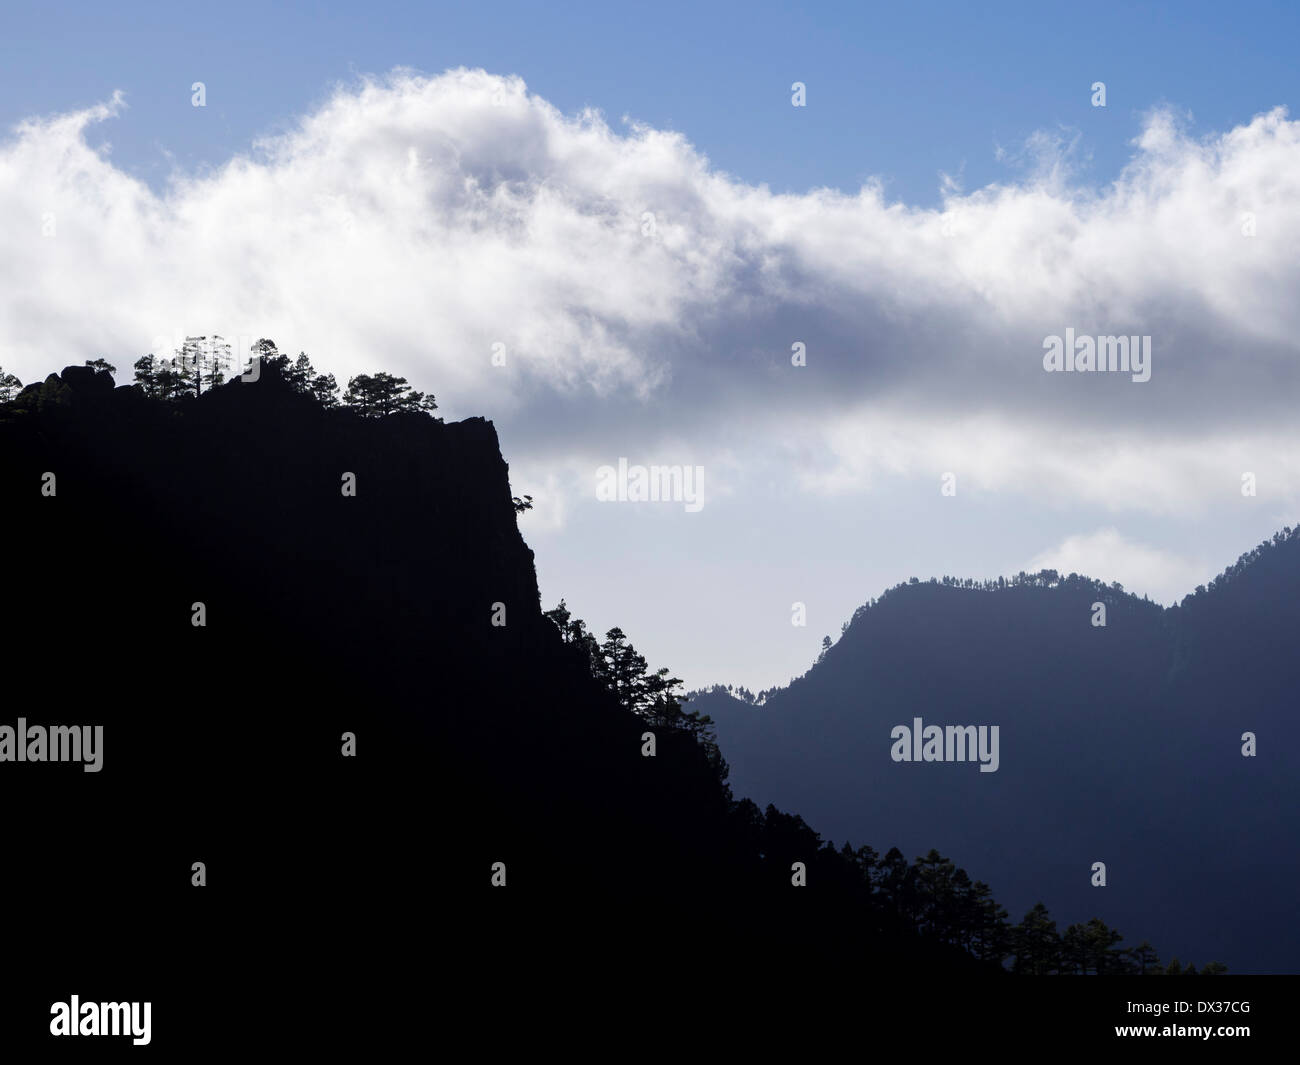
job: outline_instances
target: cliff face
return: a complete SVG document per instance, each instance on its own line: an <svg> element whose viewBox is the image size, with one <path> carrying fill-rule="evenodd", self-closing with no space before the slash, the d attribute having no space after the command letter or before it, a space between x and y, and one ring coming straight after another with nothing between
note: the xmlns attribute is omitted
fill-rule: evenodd
<svg viewBox="0 0 1300 1065"><path fill-rule="evenodd" d="M544 783L547 802L577 802L577 792L554 768L575 756L568 741L579 734L585 787L599 783L606 769L592 749L617 752L636 722L620 719L563 649L554 628L541 614L532 555L519 533L494 427L480 418L447 425L419 413L364 420L346 411L327 411L272 376L252 385L232 384L178 405L156 403L81 368L72 367L25 392L0 424L0 478L9 507L10 613L28 716L84 717L107 724L107 762L92 794L125 817L154 824L177 851L153 855L161 865L207 849L223 853L225 874L264 878L268 866L297 861L282 834L328 837L330 816L354 825L369 862L408 861L414 840L385 834L397 811L417 805L433 819L456 810L439 831L478 853L506 853L531 837L520 793ZM71 813L86 785L57 766L25 768L24 794ZM163 883L147 857L118 871L132 889L148 897ZM344 731L357 734L357 758L340 756ZM261 816L280 820L280 831L267 835ZM447 873L472 859L446 855Z"/></svg>
<svg viewBox="0 0 1300 1065"><path fill-rule="evenodd" d="M26 391L6 423L4 458L11 496L28 521L30 551L48 552L52 538L116 568L138 595L173 591L197 599L210 594L211 633L232 628L215 620L247 599L314 633L325 645L339 645L341 629L401 641L409 631L449 622L444 637L493 636L490 646L512 648L534 637L541 619L532 556L518 532L509 498L508 474L492 425L479 418L448 425L419 414L368 420L326 410L273 379L254 385L233 384L179 406L151 403L133 387L103 389L107 376L73 366ZM494 601L507 604L507 624L494 633L479 632L475 614L488 621ZM41 477L48 470L57 476L57 496L41 496ZM355 483L354 495L342 494L348 478Z"/></svg>

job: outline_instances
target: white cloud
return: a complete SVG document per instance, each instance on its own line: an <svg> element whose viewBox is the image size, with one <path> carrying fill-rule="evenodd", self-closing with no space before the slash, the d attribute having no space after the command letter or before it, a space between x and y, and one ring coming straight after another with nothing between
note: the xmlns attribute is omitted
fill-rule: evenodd
<svg viewBox="0 0 1300 1065"><path fill-rule="evenodd" d="M1154 434L1143 440L1139 428L1125 434L1066 422L1003 418L993 412L950 415L864 404L861 408L807 427L803 438L819 441L797 465L805 489L823 496L848 495L869 491L885 477L919 478L936 483L942 471L956 473L960 491L1013 496L1048 506L1089 505L1108 511L1190 516L1204 513L1209 507L1252 506L1253 499L1242 495L1242 474L1253 473L1258 490L1284 515L1300 511L1300 451L1291 432L1274 428L1211 431L1190 438L1175 434Z"/></svg>
<svg viewBox="0 0 1300 1065"><path fill-rule="evenodd" d="M1091 533L1071 536L1055 547L1038 554L1022 568L1028 573L1051 568L1062 574L1076 573L1109 583L1119 582L1129 593L1146 596L1166 606L1179 601L1198 585L1207 582L1220 568L1125 539L1116 528L1108 527Z"/></svg>
<svg viewBox="0 0 1300 1065"><path fill-rule="evenodd" d="M263 141L211 174L178 174L158 193L125 173L83 139L90 123L131 121L121 102L22 124L0 149L0 363L26 380L100 353L126 367L160 335L269 336L341 376L386 367L436 395L447 415L488 414L532 464L593 459L616 437L620 454L685 439L686 461L709 464L731 454L797 472L816 490L849 490L878 474L927 475L966 463L975 486L1088 501L1115 509L1191 510L1219 497L1225 479L1266 466L1274 499L1300 496L1300 435L1294 427L1300 329L1300 126L1278 109L1215 138L1191 139L1168 111L1149 117L1122 178L1102 191L1070 185L1076 144L1056 134L1032 138L1033 174L1020 183L965 192L949 183L940 211L887 202L879 187L780 196L717 173L683 136L631 123L620 133L592 111L566 117L514 79L461 69L431 79L400 71L341 89L289 133ZM1153 380L1139 386L1118 375L1043 374L1041 339L1070 325L1080 333L1153 335ZM808 366L789 366L790 344L807 343ZM1242 236L1240 217L1255 214L1257 236ZM490 363L495 342L506 345L506 367Z"/></svg>

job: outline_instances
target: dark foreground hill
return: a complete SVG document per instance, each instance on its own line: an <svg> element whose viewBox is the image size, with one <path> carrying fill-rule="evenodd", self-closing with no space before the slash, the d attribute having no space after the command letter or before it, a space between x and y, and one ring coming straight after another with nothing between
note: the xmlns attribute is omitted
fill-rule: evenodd
<svg viewBox="0 0 1300 1065"><path fill-rule="evenodd" d="M1043 899L1062 923L1098 916L1113 927L1136 930L1164 951L1222 960L1234 972L1300 971L1300 919L1295 908L1300 872L1300 653L1300 530L1287 529L1175 608L1165 609L1084 578L1047 573L984 585L946 579L902 585L859 610L841 638L806 675L754 706L716 689L690 704L712 716L738 792L798 811L830 838L869 839L910 852L930 845L989 880L1014 915ZM999 725L1000 765L982 774L974 763L894 762L891 730L919 718L927 725ZM1106 887L1091 885L1094 862L1106 863ZM1106 603L1106 626L1093 626L1095 602ZM1246 732L1256 735L1256 756L1242 756Z"/></svg>
<svg viewBox="0 0 1300 1065"><path fill-rule="evenodd" d="M14 914L10 955L66 973L99 973L174 974L177 982L235 964L243 980L301 989L304 971L332 986L385 986L406 970L430 968L490 997L522 970L544 981L558 969L687 973L703 962L855 966L866 955L893 971L962 972L979 967L967 953L894 927L870 908L801 822L785 819L774 836L750 804L737 805L693 739L660 734L656 758L642 757L644 721L620 709L540 609L532 554L522 539L493 425L478 418L450 425L414 411L377 418L320 406L268 368L256 384L235 382L181 402L157 402L86 368L69 368L0 410L0 491L5 501L6 708L0 725L103 725L102 769L84 773L80 764L0 762L0 798L10 813L3 893ZM791 861L807 861L816 891L791 889ZM192 886L194 862L206 864L206 887ZM506 887L491 886L496 862L505 863ZM344 732L355 734L355 757L343 757Z"/></svg>

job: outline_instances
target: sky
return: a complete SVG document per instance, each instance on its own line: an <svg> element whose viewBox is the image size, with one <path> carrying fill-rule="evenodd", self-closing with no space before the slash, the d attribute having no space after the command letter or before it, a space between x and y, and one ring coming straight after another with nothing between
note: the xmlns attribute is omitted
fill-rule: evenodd
<svg viewBox="0 0 1300 1065"><path fill-rule="evenodd" d="M765 689L801 673L858 606L910 576L988 577L1047 567L1096 577L1170 604L1298 516L1300 153L1294 54L1300 8L1261 4L743 5L372 5L133 5L129 18L96 6L7 4L0 60L0 366L25 380L103 354L126 383L134 359L183 335L218 332L246 346L263 335L340 377L387 368L437 396L445 417L486 416L496 424L515 490L536 498L519 525L535 553L544 606L561 598L598 633L618 624L648 659L695 686L721 682ZM1150 374L1046 372L1045 343L1072 335L1151 337ZM599 470L620 463L701 468L704 503L601 501Z"/></svg>

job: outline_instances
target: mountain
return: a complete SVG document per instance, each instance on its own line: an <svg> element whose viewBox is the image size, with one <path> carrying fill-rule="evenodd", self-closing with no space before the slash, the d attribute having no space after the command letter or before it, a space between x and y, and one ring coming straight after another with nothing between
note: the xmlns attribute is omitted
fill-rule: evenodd
<svg viewBox="0 0 1300 1065"><path fill-rule="evenodd" d="M415 410L377 417L320 405L268 361L257 383L235 382L175 401L155 400L88 367L66 367L0 408L0 489L5 509L6 727L102 726L101 765L0 761L0 798L11 812L5 896L13 910L37 916L15 929L11 950L57 977L96 971L108 996L130 997L121 981L163 972L239 972L238 986L281 995L360 971L385 994L404 995L390 951L461 974L461 991L521 977L545 984L557 959L607 973L726 959L729 965L850 962L868 953L896 971L985 971L963 950L923 940L871 910L846 863L798 819L736 802L704 750L689 736L661 730L655 758L642 756L646 721L621 708L541 609L531 549L524 542L494 426L479 418L450 424ZM806 861L817 892L792 890L791 861ZM493 887L494 863L504 863L505 888ZM206 885L194 886L194 863L205 864Z"/></svg>
<svg viewBox="0 0 1300 1065"><path fill-rule="evenodd" d="M1295 702L1300 686L1300 530L1287 528L1177 606L1167 609L1086 578L1049 572L993 582L912 580L859 609L839 639L804 676L755 704L718 689L693 695L691 709L711 715L737 792L799 811L814 828L833 839L869 839L913 855L933 847L985 878L1015 920L1041 899L1063 924L1095 916L1167 953L1224 961L1232 972L1296 972L1300 966L1294 892L1300 872L1300 733ZM892 730L918 719L926 726L998 726L1000 760L994 772L967 761L894 761ZM1106 886L1092 886L1095 862L1105 864ZM1257 754L1243 757L1245 732L1255 733Z"/></svg>

